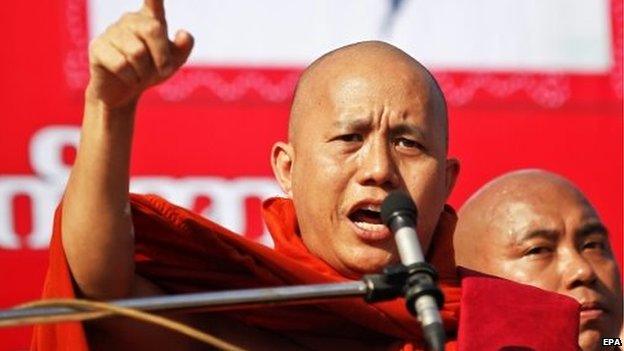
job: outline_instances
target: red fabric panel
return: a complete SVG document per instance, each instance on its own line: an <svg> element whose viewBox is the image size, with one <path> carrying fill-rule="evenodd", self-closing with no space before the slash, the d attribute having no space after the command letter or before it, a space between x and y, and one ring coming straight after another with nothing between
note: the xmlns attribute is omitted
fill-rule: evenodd
<svg viewBox="0 0 624 351"><path fill-rule="evenodd" d="M578 350L579 318L580 306L573 298L499 278L470 272L462 278L462 299L458 338L459 350L505 351L557 350L561 351Z"/></svg>

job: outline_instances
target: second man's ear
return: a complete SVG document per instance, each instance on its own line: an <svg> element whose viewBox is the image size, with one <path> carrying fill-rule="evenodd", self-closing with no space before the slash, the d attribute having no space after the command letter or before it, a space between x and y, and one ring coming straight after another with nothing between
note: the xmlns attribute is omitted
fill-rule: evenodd
<svg viewBox="0 0 624 351"><path fill-rule="evenodd" d="M456 183L460 170L460 165L459 161L455 158L451 158L446 160L446 167L445 171L446 175L446 197L449 197Z"/></svg>
<svg viewBox="0 0 624 351"><path fill-rule="evenodd" d="M292 169L294 158L294 150L291 144L283 142L278 142L273 145L271 153L271 162L273 173L281 188L288 197L292 199Z"/></svg>

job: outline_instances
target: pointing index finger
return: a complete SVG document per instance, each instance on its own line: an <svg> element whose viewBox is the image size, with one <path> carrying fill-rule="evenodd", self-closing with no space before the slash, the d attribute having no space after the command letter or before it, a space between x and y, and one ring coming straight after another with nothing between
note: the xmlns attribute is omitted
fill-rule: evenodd
<svg viewBox="0 0 624 351"><path fill-rule="evenodd" d="M144 0L144 3L143 8L156 18L164 20L165 18L164 0Z"/></svg>

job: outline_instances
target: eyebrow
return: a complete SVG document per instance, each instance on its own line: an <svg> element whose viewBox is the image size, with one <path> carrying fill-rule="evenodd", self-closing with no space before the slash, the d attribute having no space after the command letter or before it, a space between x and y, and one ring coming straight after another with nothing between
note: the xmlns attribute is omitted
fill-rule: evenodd
<svg viewBox="0 0 624 351"><path fill-rule="evenodd" d="M360 131L369 129L371 125L372 121L370 118L355 118L357 119L340 120L333 122L333 126L340 129L350 129ZM401 123L397 125L390 128L390 135L395 135L408 134L415 135L423 139L425 138L425 134L423 130L418 126L413 125L408 123Z"/></svg>
<svg viewBox="0 0 624 351"><path fill-rule="evenodd" d="M551 229L535 229L537 230L532 230L523 235L519 238L518 242L520 242L528 240L535 238L544 238L551 241L555 241L557 238L559 234L557 230Z"/></svg>
<svg viewBox="0 0 624 351"><path fill-rule="evenodd" d="M425 134L423 130L419 127L414 125L403 123L400 124L391 128L390 133L392 135L397 135L406 134L418 136L420 138L424 140L425 138Z"/></svg>
<svg viewBox="0 0 624 351"><path fill-rule="evenodd" d="M575 236L578 238L583 238L592 234L596 234L597 233L608 237L608 231L604 224L600 222L591 222L582 225L581 227L575 230Z"/></svg>
<svg viewBox="0 0 624 351"><path fill-rule="evenodd" d="M369 118L356 118L354 119L338 120L333 122L333 126L340 129L345 129L364 130L369 128L371 124L372 120Z"/></svg>

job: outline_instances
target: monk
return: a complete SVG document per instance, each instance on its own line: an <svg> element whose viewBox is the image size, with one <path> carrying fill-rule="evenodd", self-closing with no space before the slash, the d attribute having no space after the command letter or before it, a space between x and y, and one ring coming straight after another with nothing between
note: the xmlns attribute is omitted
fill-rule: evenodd
<svg viewBox="0 0 624 351"><path fill-rule="evenodd" d="M456 214L445 204L459 173L459 161L447 157L448 143L447 109L443 95L431 74L418 62L399 49L383 42L363 42L337 49L319 58L305 70L296 88L290 116L288 140L274 144L270 157L275 176L287 199L273 199L264 204L265 218L276 243L275 251L251 243L206 220L154 197L128 195L129 169L135 111L143 91L170 78L185 63L193 46L193 37L187 31L179 31L171 41L167 36L167 24L162 0L146 0L139 11L125 14L89 46L90 79L86 92L80 146L55 223L51 264L44 296L75 296L96 299L112 299L217 289L352 280L400 261L392 235L379 219L380 203L391 190L401 189L409 193L419 208L418 234L424 251L432 262L438 257L442 283L448 282L446 310L442 312L451 340L457 323L457 299L449 289L455 280L450 239ZM236 315L172 315L177 319L199 327L243 347L254 349L421 349L423 345L417 321L408 315L402 302L371 307L355 301L308 308L304 314L255 311ZM157 328L117 319L86 323L86 343L93 349L146 349L181 350L198 346L190 341ZM35 338L35 348L44 349L52 334L41 328ZM61 276L71 280L71 284L62 282Z"/></svg>
<svg viewBox="0 0 624 351"><path fill-rule="evenodd" d="M578 342L584 351L603 349L601 339L618 337L622 323L622 288L618 267L609 243L608 232L591 203L574 184L558 175L540 170L523 170L506 174L488 183L475 193L460 209L454 242L457 264L472 270L508 279L572 297L580 303L580 332Z"/></svg>

